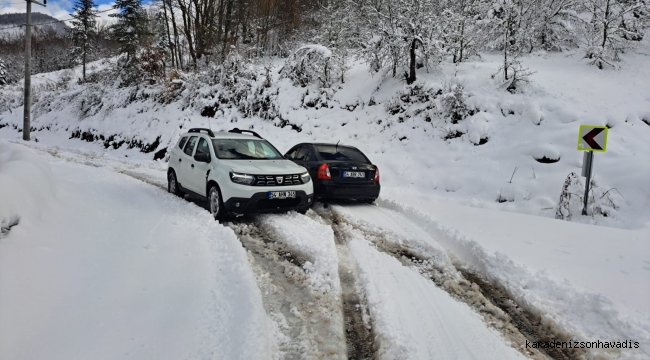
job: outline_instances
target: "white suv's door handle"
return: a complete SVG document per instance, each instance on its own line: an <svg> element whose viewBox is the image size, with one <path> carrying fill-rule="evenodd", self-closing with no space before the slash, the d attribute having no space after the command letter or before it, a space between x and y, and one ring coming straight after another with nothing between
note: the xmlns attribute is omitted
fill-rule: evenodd
<svg viewBox="0 0 650 360"><path fill-rule="evenodd" d="M182 159L180 158L177 160L180 162L182 162Z"/></svg>
<svg viewBox="0 0 650 360"><path fill-rule="evenodd" d="M191 167L194 168L194 164L191 164Z"/></svg>

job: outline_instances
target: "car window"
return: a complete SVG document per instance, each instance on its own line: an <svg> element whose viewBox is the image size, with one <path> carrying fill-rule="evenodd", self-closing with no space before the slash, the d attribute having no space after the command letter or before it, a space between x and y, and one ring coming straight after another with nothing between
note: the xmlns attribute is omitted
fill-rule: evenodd
<svg viewBox="0 0 650 360"><path fill-rule="evenodd" d="M196 154L205 153L209 155L210 153L210 151L208 143L204 138L200 138L196 151Z"/></svg>
<svg viewBox="0 0 650 360"><path fill-rule="evenodd" d="M295 160L297 154L301 148L302 147L296 147L286 154L286 158L291 160Z"/></svg>
<svg viewBox="0 0 650 360"><path fill-rule="evenodd" d="M186 136L185 136L181 138L178 144L178 148L182 150L184 146L187 141L188 137Z"/></svg>
<svg viewBox="0 0 650 360"><path fill-rule="evenodd" d="M311 149L307 146L303 146L298 152L296 156L296 160L301 161L307 161L311 160Z"/></svg>
<svg viewBox="0 0 650 360"><path fill-rule="evenodd" d="M212 141L216 156L220 159L283 159L282 155L269 143L265 140L231 139L213 139Z"/></svg>
<svg viewBox="0 0 650 360"><path fill-rule="evenodd" d="M348 147L332 145L316 145L316 148L319 154L324 160L329 161L353 161L357 162L370 163L363 153L356 149Z"/></svg>
<svg viewBox="0 0 650 360"><path fill-rule="evenodd" d="M190 138L184 150L185 154L192 156L194 148L197 142L198 138L199 137L194 136Z"/></svg>

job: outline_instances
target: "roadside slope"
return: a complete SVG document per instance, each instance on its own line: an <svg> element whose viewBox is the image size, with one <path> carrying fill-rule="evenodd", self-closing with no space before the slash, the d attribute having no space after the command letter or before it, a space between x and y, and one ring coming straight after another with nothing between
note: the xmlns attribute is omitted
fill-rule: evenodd
<svg viewBox="0 0 650 360"><path fill-rule="evenodd" d="M267 333L267 320L258 288L242 247L233 233L215 223L205 211L135 179L107 170L62 162L50 162L52 171L61 181L55 201L40 217L31 219L28 226L16 225L0 244L0 359L67 359L74 358L113 359L120 357L139 359L172 359L213 357L227 359L245 359L270 358L271 338Z"/></svg>

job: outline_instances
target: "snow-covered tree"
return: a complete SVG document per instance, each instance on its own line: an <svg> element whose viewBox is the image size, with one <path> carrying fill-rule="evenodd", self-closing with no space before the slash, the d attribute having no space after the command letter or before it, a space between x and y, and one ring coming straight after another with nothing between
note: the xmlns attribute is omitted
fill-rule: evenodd
<svg viewBox="0 0 650 360"><path fill-rule="evenodd" d="M528 81L529 70L523 67L520 60L521 56L532 51L534 47L534 32L536 15L534 11L534 1L526 0L494 0L486 4L485 19L480 22L485 38L486 48L500 50L503 55L503 63L499 70L503 75L508 91L513 92L519 83Z"/></svg>
<svg viewBox="0 0 650 360"><path fill-rule="evenodd" d="M71 57L73 62L77 64L80 62L82 66L83 81L85 82L86 78L86 65L89 55L95 51L95 43L92 39L96 26L97 11L94 9L95 5L93 0L77 0L73 8L74 12L72 15L71 27L68 32L73 44L71 51Z"/></svg>
<svg viewBox="0 0 650 360"><path fill-rule="evenodd" d="M0 86L5 85L9 82L8 78L8 74L6 66L3 60L1 58L0 61Z"/></svg>
<svg viewBox="0 0 650 360"><path fill-rule="evenodd" d="M480 0L450 0L441 3L441 14L438 19L441 24L441 34L447 54L451 55L454 63L462 62L476 53L478 49L477 38L477 32L475 19L479 12L479 8Z"/></svg>
<svg viewBox="0 0 650 360"><path fill-rule="evenodd" d="M627 49L632 41L640 41L643 37L647 25L647 16L648 4L647 0L585 0L583 4L585 11L589 13L591 17L588 27L587 40L588 47L586 57L592 59L591 63L601 68L606 64L612 66L614 62L619 60L619 55Z"/></svg>
<svg viewBox="0 0 650 360"><path fill-rule="evenodd" d="M359 34L359 22L354 18L354 14L350 12L348 7L345 2L333 2L326 5L323 9L324 14L321 27L318 34L315 38L317 43L322 43L335 54L336 54L332 60L337 61L339 70L341 83L345 83L345 76L349 68L348 62L350 58L353 48L353 39L358 38Z"/></svg>
<svg viewBox="0 0 650 360"><path fill-rule="evenodd" d="M536 6L535 24L536 40L541 48L552 51L560 51L568 47L576 47L578 44L578 30L582 25L583 21L578 14L577 9L581 1L577 0L540 0Z"/></svg>
<svg viewBox="0 0 650 360"><path fill-rule="evenodd" d="M119 13L108 15L116 18L118 22L111 27L110 38L120 44L121 53L127 53L127 65L131 59L133 59L138 48L148 34L147 27L147 15L142 5L142 0L116 0L114 8L119 10Z"/></svg>
<svg viewBox="0 0 650 360"><path fill-rule="evenodd" d="M405 79L409 85L416 81L416 69L440 62L442 53L439 35L439 26L435 11L437 0L375 0L375 1L361 2L356 7L363 24L364 30L361 34L359 45L361 49L361 54L371 66L371 70L378 71L383 68L388 67L392 69L393 76L397 75L398 69L403 69Z"/></svg>

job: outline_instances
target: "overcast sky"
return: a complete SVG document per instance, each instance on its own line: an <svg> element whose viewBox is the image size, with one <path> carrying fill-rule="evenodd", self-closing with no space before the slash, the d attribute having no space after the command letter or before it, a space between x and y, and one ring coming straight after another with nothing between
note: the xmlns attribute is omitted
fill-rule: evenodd
<svg viewBox="0 0 650 360"><path fill-rule="evenodd" d="M70 0L47 0L48 2L46 7L33 4L32 7L32 12L39 12L47 14L61 20L70 18L70 14L72 11L74 1ZM25 1L17 0L0 0L0 14L11 13L24 13L26 9ZM99 11L108 10L114 4L114 0L95 0L95 2ZM97 15L103 19L109 19L108 14L115 12L113 11L109 11Z"/></svg>

